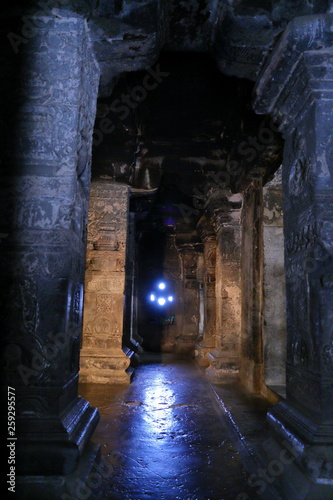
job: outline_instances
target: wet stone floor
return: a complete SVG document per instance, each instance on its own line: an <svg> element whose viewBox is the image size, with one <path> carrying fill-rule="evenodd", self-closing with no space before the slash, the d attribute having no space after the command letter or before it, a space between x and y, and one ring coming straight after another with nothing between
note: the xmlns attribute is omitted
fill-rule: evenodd
<svg viewBox="0 0 333 500"><path fill-rule="evenodd" d="M132 383L128 387L97 384L80 384L80 394L100 410L101 418L93 437L94 441L101 444L102 459L100 469L103 480L92 482L91 487L95 498L106 500L254 500L253 491L248 484L246 473L240 459L238 450L230 435L223 415L206 380L190 360L178 359L165 355L159 358L155 355L145 360L136 370Z"/></svg>

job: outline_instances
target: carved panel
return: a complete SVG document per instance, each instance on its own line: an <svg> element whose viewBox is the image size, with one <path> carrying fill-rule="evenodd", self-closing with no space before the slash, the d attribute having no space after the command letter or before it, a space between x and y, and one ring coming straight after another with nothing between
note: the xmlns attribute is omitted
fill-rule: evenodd
<svg viewBox="0 0 333 500"><path fill-rule="evenodd" d="M86 286L86 290L90 292L108 292L123 293L125 284L125 276L117 276L108 278L104 277L100 278L100 277L93 276L87 282Z"/></svg>

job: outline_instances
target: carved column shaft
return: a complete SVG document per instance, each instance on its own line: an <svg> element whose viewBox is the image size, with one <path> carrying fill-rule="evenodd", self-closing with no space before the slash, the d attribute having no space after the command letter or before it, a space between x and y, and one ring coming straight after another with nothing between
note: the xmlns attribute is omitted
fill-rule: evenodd
<svg viewBox="0 0 333 500"><path fill-rule="evenodd" d="M190 352L193 351L195 342L198 336L199 318L199 296L198 292L199 288L197 277L197 266L199 253L197 247L202 245L194 244L184 244L180 246L181 269L182 291L182 323L180 336L176 341L183 344L182 350Z"/></svg>
<svg viewBox="0 0 333 500"><path fill-rule="evenodd" d="M262 379L262 181L261 180L254 180L243 193L242 226L241 251L241 277L242 299L241 344L241 358L240 377L243 384L251 391L259 393Z"/></svg>
<svg viewBox="0 0 333 500"><path fill-rule="evenodd" d="M110 383L129 383L129 374L125 371L131 362L123 352L123 328L126 250L128 211L128 187L107 182L97 181L92 183L89 210L88 238L83 331L83 346L81 354L80 382Z"/></svg>
<svg viewBox="0 0 333 500"><path fill-rule="evenodd" d="M333 30L333 15L308 16L294 20L281 38L262 74L256 89L256 110L260 112L270 112L280 121L285 140L283 167L283 180L287 314L287 400L273 408L269 415L270 422L277 433L286 439L298 439L298 448L303 467L315 482L323 483L333 477L333 455L327 447L320 448L320 444L333 443L333 401L332 397L333 377L333 336L332 332L333 316L333 278L333 246L332 242L333 226L333 135L333 94L332 90L333 70L333 46L331 38L326 35ZM313 443L317 448L311 447L307 443Z"/></svg>
<svg viewBox="0 0 333 500"><path fill-rule="evenodd" d="M16 389L17 459L17 473L24 475L65 475L74 470L90 438L98 419L98 412L77 394L85 253L85 239L90 172L91 143L99 76L99 72L91 50L86 23L77 15L60 18L43 16L34 20L35 36L20 47L19 55L7 54L11 65L5 63L3 113L1 137L3 143L1 193L1 232L4 238L1 244L2 308L1 316L5 323L2 338L2 356L3 382Z"/></svg>
<svg viewBox="0 0 333 500"><path fill-rule="evenodd" d="M203 298L204 319L202 339L196 347L197 353L196 353L199 364L203 366L208 366L209 362L206 358L207 354L214 349L216 340L216 299L215 295L216 277L216 234L211 221L204 216L198 222L197 230L203 243L203 268L202 270Z"/></svg>
<svg viewBox="0 0 333 500"><path fill-rule="evenodd" d="M129 212L128 225L126 252L125 277L125 289L124 312L124 336L123 340L124 344L124 350L126 354L131 360L131 366L136 366L138 362L138 353L142 350L140 346L143 339L138 335L137 328L138 319L137 314L138 299L137 282L137 268L138 258L137 251L136 224L135 213Z"/></svg>
<svg viewBox="0 0 333 500"><path fill-rule="evenodd" d="M216 241L216 337L215 349L208 356L211 366L206 372L211 378L220 382L228 382L232 378L237 378L239 369L241 322L241 298L240 275L240 246L241 236L240 229L241 195L232 195L229 200L225 200L214 210L214 223L217 236Z"/></svg>

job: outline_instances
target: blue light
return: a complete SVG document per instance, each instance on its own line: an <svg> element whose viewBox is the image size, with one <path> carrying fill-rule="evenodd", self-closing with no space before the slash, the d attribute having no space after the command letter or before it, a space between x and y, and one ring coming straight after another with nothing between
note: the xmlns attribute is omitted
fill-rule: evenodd
<svg viewBox="0 0 333 500"><path fill-rule="evenodd" d="M164 290L166 287L165 283L164 282L160 282L158 286L158 287L160 290Z"/></svg>
<svg viewBox="0 0 333 500"><path fill-rule="evenodd" d="M162 306L165 305L166 301L164 298L159 298L158 300L158 304Z"/></svg>
<svg viewBox="0 0 333 500"><path fill-rule="evenodd" d="M171 296L169 296L168 299L169 302L172 302L173 301L173 297Z"/></svg>
<svg viewBox="0 0 333 500"><path fill-rule="evenodd" d="M150 300L153 301L155 301L155 295L153 294L150 295Z"/></svg>

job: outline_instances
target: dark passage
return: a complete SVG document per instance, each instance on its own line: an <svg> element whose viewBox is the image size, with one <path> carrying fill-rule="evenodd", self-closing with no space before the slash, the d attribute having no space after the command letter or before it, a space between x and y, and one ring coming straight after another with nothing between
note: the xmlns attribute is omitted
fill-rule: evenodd
<svg viewBox="0 0 333 500"><path fill-rule="evenodd" d="M103 467L106 472L99 498L106 500L231 500L256 498L251 490L235 444L229 433L222 413L216 402L208 384L190 360L175 358L167 354L160 356L156 354L149 356L137 370L132 384L126 388L103 385L82 384L80 393L93 404L99 407L101 419L93 438L102 444Z"/></svg>

